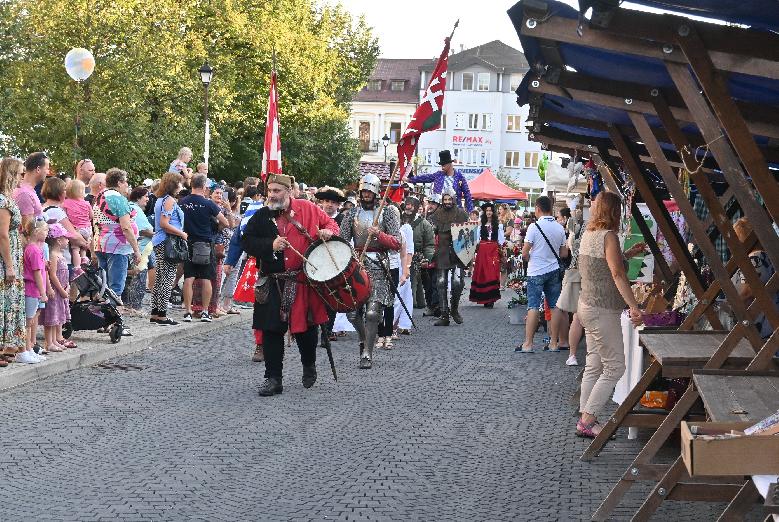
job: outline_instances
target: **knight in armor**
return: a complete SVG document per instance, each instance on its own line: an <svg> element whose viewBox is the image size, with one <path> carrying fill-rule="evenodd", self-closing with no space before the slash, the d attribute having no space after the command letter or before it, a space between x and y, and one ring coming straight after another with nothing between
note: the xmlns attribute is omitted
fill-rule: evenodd
<svg viewBox="0 0 779 522"><path fill-rule="evenodd" d="M358 205L346 212L341 224L341 237L347 241L353 240L358 255L365 251L364 264L371 280L371 293L368 301L355 311L348 314L348 318L358 333L360 342L360 352L359 367L364 370L372 367L373 351L377 340L379 323L383 318L384 307L393 307L394 301L388 255L389 251L398 251L401 247L400 230L400 214L397 208L391 205L384 207L379 216L380 180L377 175L367 174L360 180Z"/></svg>
<svg viewBox="0 0 779 522"><path fill-rule="evenodd" d="M464 223L468 221L468 214L464 209L455 205L454 197L455 195L452 189L445 190L441 195L441 205L428 217L434 227L437 239L437 244L434 256L435 268L435 282L439 297L440 311L440 317L433 325L438 326L449 326L451 317L458 324L462 324L463 320L459 312L459 301L464 289L464 267L462 263L454 252L451 228L453 224ZM451 301L447 298L450 282L451 284Z"/></svg>

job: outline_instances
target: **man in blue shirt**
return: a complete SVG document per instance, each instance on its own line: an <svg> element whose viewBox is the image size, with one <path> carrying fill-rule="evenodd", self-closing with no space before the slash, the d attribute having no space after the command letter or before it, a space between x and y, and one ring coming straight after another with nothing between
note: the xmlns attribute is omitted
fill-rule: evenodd
<svg viewBox="0 0 779 522"><path fill-rule="evenodd" d="M201 318L201 322L212 322L207 309L213 290L211 281L216 275L216 260L213 241L213 233L215 225L222 229L229 225L217 204L205 197L206 187L208 180L204 174L197 174L192 178L191 187L191 194L182 199L179 204L184 213L184 230L187 234L191 260L184 262L184 277L183 302L185 309L184 322L192 322L192 307L193 285L195 279L202 279L202 301L205 305ZM207 255L200 255L204 251Z"/></svg>
<svg viewBox="0 0 779 522"><path fill-rule="evenodd" d="M433 183L433 194L440 195L451 190L455 192L455 202L456 206L463 207L462 200L465 199L465 207L469 213L473 210L473 204L468 182L460 171L454 169L451 154L449 150L444 150L439 153L439 164L443 169L433 174L426 174L414 176L409 176L408 181L412 183Z"/></svg>

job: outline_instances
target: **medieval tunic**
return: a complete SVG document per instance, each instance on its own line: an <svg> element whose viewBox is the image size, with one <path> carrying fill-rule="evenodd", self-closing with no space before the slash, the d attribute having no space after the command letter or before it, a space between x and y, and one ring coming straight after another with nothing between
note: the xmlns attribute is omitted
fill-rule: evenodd
<svg viewBox="0 0 779 522"><path fill-rule="evenodd" d="M289 248L281 252L274 252L272 245L277 236L286 237L291 246L301 253L305 253L311 241L288 220L283 212L264 207L252 216L245 228L241 239L242 245L247 254L257 258L261 276L291 272L298 272L295 276L295 298L289 311L288 318L282 317L281 311L284 280L271 278L269 298L265 304L255 304L252 328L276 332L285 332L288 326L292 334L303 333L313 326L325 323L329 320L324 302L308 283L303 268L303 260ZM316 238L320 229L330 230L335 236L340 232L336 222L314 204L305 200L291 199L290 204L294 219L301 224L311 237Z"/></svg>
<svg viewBox="0 0 779 522"><path fill-rule="evenodd" d="M480 230L480 242L478 246L470 292L469 300L481 304L491 304L500 299L500 263L501 265L499 246L505 241L502 224L493 227L493 223L482 224Z"/></svg>
<svg viewBox="0 0 779 522"><path fill-rule="evenodd" d="M390 287L391 281L388 281L389 265L387 251L400 249L400 215L398 209L392 206L388 206L383 209L376 226L382 231L377 237L372 237L370 244L366 248L365 243L368 234L367 230L372 224L376 210L365 210L359 204L345 213L341 225L340 236L347 241L354 241L355 249L359 252L365 247L366 253L364 260L364 265L371 280L371 295L368 302L376 301L385 306L394 306L394 293Z"/></svg>
<svg viewBox="0 0 779 522"><path fill-rule="evenodd" d="M464 209L456 206L450 209L446 209L441 205L437 210L431 214L428 218L433 225L437 236L437 243L436 250L433 261L436 269L443 270L463 266L454 252L451 229L452 224L465 223L468 219L468 215Z"/></svg>

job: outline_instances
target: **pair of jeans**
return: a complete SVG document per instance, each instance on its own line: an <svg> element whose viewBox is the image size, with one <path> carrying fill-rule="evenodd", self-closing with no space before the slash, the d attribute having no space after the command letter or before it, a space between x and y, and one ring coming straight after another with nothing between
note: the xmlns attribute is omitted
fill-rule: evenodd
<svg viewBox="0 0 779 522"><path fill-rule="evenodd" d="M528 310L539 309L542 304L542 292L548 302L550 309L554 309L557 303L562 287L558 270L554 270L544 274L527 277L527 284Z"/></svg>
<svg viewBox="0 0 779 522"><path fill-rule="evenodd" d="M120 298L124 290L129 267L130 257L124 254L113 254L101 252L96 252L99 267L106 272L107 282L108 287Z"/></svg>

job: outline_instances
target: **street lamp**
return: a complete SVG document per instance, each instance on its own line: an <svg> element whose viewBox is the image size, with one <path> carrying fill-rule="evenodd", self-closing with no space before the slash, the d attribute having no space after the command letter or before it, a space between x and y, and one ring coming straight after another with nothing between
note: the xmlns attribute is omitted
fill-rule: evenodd
<svg viewBox="0 0 779 522"><path fill-rule="evenodd" d="M208 98L209 86L212 80L213 70L207 61L198 69L198 72L204 87L204 121L205 125L204 148L204 161L208 167L210 152L209 148L210 136L210 125L208 111Z"/></svg>
<svg viewBox="0 0 779 522"><path fill-rule="evenodd" d="M390 138L386 133L381 139L384 149L384 162L386 165L387 161L387 148L390 142Z"/></svg>

